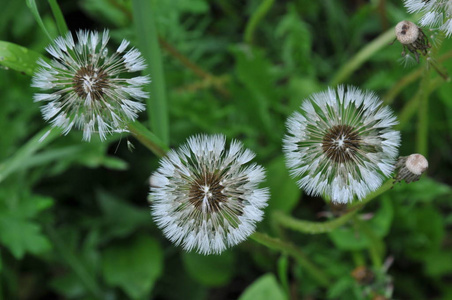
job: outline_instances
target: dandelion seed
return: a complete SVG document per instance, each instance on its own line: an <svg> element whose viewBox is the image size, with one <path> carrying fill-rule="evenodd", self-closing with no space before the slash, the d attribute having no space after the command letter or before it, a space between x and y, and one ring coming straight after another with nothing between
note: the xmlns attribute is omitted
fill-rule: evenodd
<svg viewBox="0 0 452 300"><path fill-rule="evenodd" d="M142 86L150 82L148 75L130 78L120 77L125 73L129 73L144 70L146 65L138 50L132 49L124 53L129 42L124 40L116 51L112 55L108 53L107 44L109 40L109 33L107 29L101 34L95 31L90 32L81 30L77 32L77 43L70 32L64 37L57 37L53 44L49 45L46 49L53 57L50 63L40 59L38 63L40 67L33 77L32 86L39 88L46 93L35 93L34 102L47 102L41 108L43 118L54 126L62 128L65 135L74 127L83 130L83 140L89 141L93 133L98 132L101 140L106 140L106 134L127 131L126 124L137 118L137 114L145 109L145 105L139 101L148 97L147 93L142 90Z"/></svg>
<svg viewBox="0 0 452 300"><path fill-rule="evenodd" d="M159 169L150 177L152 205L152 213L158 226L162 229L165 236L174 243L181 246L188 251L194 250L202 254L217 254L245 240L255 229L255 223L261 221L263 214L262 209L266 206L269 195L268 189L257 187L265 178L264 170L261 166L254 164L245 165L255 156L250 150L244 150L241 143L233 141L228 149L225 148L225 137L221 135L200 135L189 138L187 143L182 146L177 150L172 150L161 160Z"/></svg>
<svg viewBox="0 0 452 300"><path fill-rule="evenodd" d="M452 1L448 0L406 0L403 2L409 13L421 13L422 16L419 23L422 27L426 27L443 31L446 35L448 37L452 35Z"/></svg>
<svg viewBox="0 0 452 300"><path fill-rule="evenodd" d="M347 87L339 86L336 91L330 87L327 91L314 94L308 99L304 100L300 106L301 111L293 113L286 123L288 131L284 139L284 150L286 158L286 163L292 176L298 180L298 184L308 195L327 195L334 203L344 203L351 202L355 197L361 200L369 193L377 189L381 185L384 178L389 176L393 170L398 151L400 140L400 133L392 128L397 122L391 110L383 104L374 93L361 90L355 87Z"/></svg>
<svg viewBox="0 0 452 300"><path fill-rule="evenodd" d="M396 181L400 182L400 181L404 180L408 183L419 180L421 176L428 168L428 161L423 155L419 154L412 154L405 157L400 157L397 162L396 167L397 174L396 177Z"/></svg>

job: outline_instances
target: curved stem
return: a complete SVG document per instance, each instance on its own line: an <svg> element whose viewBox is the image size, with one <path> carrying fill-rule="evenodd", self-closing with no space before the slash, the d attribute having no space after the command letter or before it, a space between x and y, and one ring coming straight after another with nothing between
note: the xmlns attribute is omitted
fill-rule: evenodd
<svg viewBox="0 0 452 300"><path fill-rule="evenodd" d="M345 81L352 73L375 53L381 49L389 44L395 37L394 29L391 28L385 32L369 43L351 58L346 64L342 66L339 70L333 77L330 83L331 86L334 86L340 83Z"/></svg>
<svg viewBox="0 0 452 300"><path fill-rule="evenodd" d="M251 44L253 43L254 33L256 28L259 23L265 16L272 6L274 2L274 0L263 0L257 9L251 16L246 26L244 36L244 40L247 44Z"/></svg>
<svg viewBox="0 0 452 300"><path fill-rule="evenodd" d="M271 237L266 234L256 232L249 237L259 243L271 249L286 253L293 257L305 270L311 274L314 279L316 279L319 284L324 287L328 287L330 282L328 275L322 271L319 267L309 260L303 252L292 244L287 242L282 241L276 238Z"/></svg>
<svg viewBox="0 0 452 300"><path fill-rule="evenodd" d="M275 220L280 226L304 233L313 234L318 234L330 232L349 221L352 217L370 201L388 190L393 187L393 179L391 178L384 183L379 189L371 193L365 198L362 201L352 205L348 212L340 217L330 221L320 222L315 222L300 220L290 216L284 214L280 212L275 212L273 216Z"/></svg>

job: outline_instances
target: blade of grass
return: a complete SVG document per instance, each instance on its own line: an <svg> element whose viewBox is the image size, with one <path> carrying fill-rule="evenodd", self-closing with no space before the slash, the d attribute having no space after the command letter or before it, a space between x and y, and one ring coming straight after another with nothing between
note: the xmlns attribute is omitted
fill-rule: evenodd
<svg viewBox="0 0 452 300"><path fill-rule="evenodd" d="M255 29L256 29L259 23L265 16L268 12L272 6L274 2L274 0L264 0L255 11L251 16L246 26L244 34L244 41L248 44L252 44L253 42Z"/></svg>
<svg viewBox="0 0 452 300"><path fill-rule="evenodd" d="M33 136L33 137L9 158L0 164L0 183L8 176L12 173L22 168L23 162L31 160L30 159L34 154L34 153L48 144L61 134L61 130L56 128L46 127ZM44 135L46 137L43 139Z"/></svg>
<svg viewBox="0 0 452 300"><path fill-rule="evenodd" d="M48 0L48 2L51 8L53 14L56 21L56 23L59 33L63 36L68 32L68 28L65 20L61 10L56 0Z"/></svg>
<svg viewBox="0 0 452 300"><path fill-rule="evenodd" d="M44 24L41 18L35 1L33 0L26 0L26 3L29 8L31 11L36 21L40 27L47 36L51 41L54 39L50 34Z"/></svg>
<svg viewBox="0 0 452 300"><path fill-rule="evenodd" d="M152 1L146 0L132 0L132 7L135 26L135 30L138 44L145 58L149 65L147 71L151 76L152 82L149 89L151 97L148 100L148 109L147 109L152 131L160 138L166 146L169 140L169 131L167 105L165 83L161 54L153 12Z"/></svg>

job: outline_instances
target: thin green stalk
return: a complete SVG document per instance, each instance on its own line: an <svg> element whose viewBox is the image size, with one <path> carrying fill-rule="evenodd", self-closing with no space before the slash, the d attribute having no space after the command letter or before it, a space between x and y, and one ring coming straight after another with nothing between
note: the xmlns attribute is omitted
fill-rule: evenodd
<svg viewBox="0 0 452 300"><path fill-rule="evenodd" d="M377 190L371 193L365 198L361 202L357 202L356 204L352 205L348 212L340 217L330 221L320 222L315 222L300 220L282 213L280 212L275 212L273 217L278 224L283 227L304 233L313 234L318 234L330 232L344 224L348 221L361 209L370 201L388 190L393 187L393 180L394 179L390 178Z"/></svg>
<svg viewBox="0 0 452 300"><path fill-rule="evenodd" d="M272 6L274 2L274 0L263 0L260 4L259 6L251 16L246 26L244 34L244 41L248 44L252 44L253 42L254 37L254 33L259 23L265 16L268 12Z"/></svg>
<svg viewBox="0 0 452 300"><path fill-rule="evenodd" d="M424 93L418 90L415 96L411 98L411 100L405 104L403 108L399 114L399 123L396 127L396 129L403 129L408 123L418 110L419 109L421 94ZM444 82L443 78L437 77L431 80L429 88L427 97L435 90L441 86Z"/></svg>
<svg viewBox="0 0 452 300"><path fill-rule="evenodd" d="M316 279L319 284L324 287L328 287L330 282L328 275L321 270L321 269L308 259L308 257L299 249L292 244L287 242L282 241L276 238L271 237L266 234L256 232L250 236L253 240L271 249L286 253L291 256L310 274L311 274L314 279Z"/></svg>
<svg viewBox="0 0 452 300"><path fill-rule="evenodd" d="M135 31L139 46L148 64L147 72L151 75L152 82L149 87L150 95L148 102L148 106L147 110L152 131L158 136L165 145L168 145L169 139L169 130L165 81L161 54L155 22L153 2L148 0L133 0L132 5L135 27Z"/></svg>
<svg viewBox="0 0 452 300"><path fill-rule="evenodd" d="M402 91L404 87L418 79L423 73L424 69L425 68L421 67L411 72L402 78L386 93L382 99L387 104L391 104L394 100L397 95ZM437 61L441 63L452 57L452 51L449 51L441 56ZM435 63L434 67L444 80L444 75L442 71L438 69Z"/></svg>
<svg viewBox="0 0 452 300"><path fill-rule="evenodd" d="M85 268L84 263L80 261L76 255L69 249L68 249L66 245L55 230L50 226L46 226L46 233L49 238L56 249L64 260L87 289L92 295L96 299L100 299L102 294L101 289L97 282L95 277Z"/></svg>
<svg viewBox="0 0 452 300"><path fill-rule="evenodd" d="M395 38L395 34L394 29L391 28L369 43L351 58L346 64L341 67L337 73L333 76L329 86L334 86L343 82L345 82L348 77L366 61L374 54L379 51L390 43Z"/></svg>
<svg viewBox="0 0 452 300"><path fill-rule="evenodd" d="M355 216L354 219L354 224L359 228L360 232L366 236L370 242L369 249L368 247L370 257L372 261L373 265L376 269L380 269L383 263L383 259L385 252L385 247L382 241L369 226L366 222L364 222Z"/></svg>
<svg viewBox="0 0 452 300"><path fill-rule="evenodd" d="M51 142L57 137L61 135L61 130L57 128L46 127L33 136L33 137L9 158L0 164L0 183L12 173L16 171L21 169L24 162L29 161L32 156L40 149ZM45 138L42 140L43 136Z"/></svg>
<svg viewBox="0 0 452 300"><path fill-rule="evenodd" d="M137 122L132 123L128 124L128 128L134 137L146 147L159 157L164 156L169 149L157 136L145 128L141 123Z"/></svg>
<svg viewBox="0 0 452 300"><path fill-rule="evenodd" d="M420 103L418 111L418 117L416 143L416 152L421 154L427 157L428 139L428 98L429 94L430 74L427 63L426 63L424 74L418 91L419 95L419 99Z"/></svg>
<svg viewBox="0 0 452 300"><path fill-rule="evenodd" d="M54 39L50 34L44 24L40 16L35 0L26 0L26 3L33 15L36 21L45 34L46 34L50 41L51 41Z"/></svg>
<svg viewBox="0 0 452 300"><path fill-rule="evenodd" d="M56 21L56 24L59 31L60 35L64 36L68 31L68 28L65 20L61 10L56 0L48 0L48 2L51 8L53 14Z"/></svg>

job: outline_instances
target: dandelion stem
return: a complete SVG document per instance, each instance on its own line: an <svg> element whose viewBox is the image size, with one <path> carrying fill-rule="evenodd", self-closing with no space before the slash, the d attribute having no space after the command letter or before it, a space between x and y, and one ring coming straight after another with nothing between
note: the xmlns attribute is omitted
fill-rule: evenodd
<svg viewBox="0 0 452 300"><path fill-rule="evenodd" d="M419 91L418 89L420 105L418 111L418 123L416 143L416 152L421 154L427 157L428 139L428 101L430 78L430 73L428 68L428 64L426 63L423 77L419 86Z"/></svg>
<svg viewBox="0 0 452 300"><path fill-rule="evenodd" d="M328 275L321 270L321 269L308 259L308 257L299 249L292 244L288 242L282 241L276 238L271 237L265 234L259 232L255 232L249 237L259 243L271 249L287 253L295 259L301 266L305 268L307 272L311 274L314 279L316 279L319 284L324 287L328 287L330 282Z"/></svg>
<svg viewBox="0 0 452 300"><path fill-rule="evenodd" d="M354 71L374 54L382 48L386 46L395 38L395 34L394 29L391 28L385 32L369 43L357 53L345 64L341 67L337 73L333 76L329 86L334 86L340 83L345 81Z"/></svg>
<svg viewBox="0 0 452 300"><path fill-rule="evenodd" d="M390 178L377 190L371 193L364 199L362 201L352 205L348 212L340 217L333 220L322 222L316 222L301 220L287 215L280 212L275 212L272 217L275 218L279 225L284 227L290 229L304 233L313 234L318 234L330 232L346 223L348 221L360 210L369 202L373 199L390 189L393 185L393 180L394 179Z"/></svg>
<svg viewBox="0 0 452 300"><path fill-rule="evenodd" d="M370 245L368 247L369 254L372 261L374 267L377 269L381 268L385 251L385 247L382 241L375 233L366 222L364 222L359 218L355 215L353 219L354 224L358 227L360 232L367 236L368 240L370 241Z"/></svg>
<svg viewBox="0 0 452 300"><path fill-rule="evenodd" d="M158 137L147 129L141 123L137 122L132 123L128 124L128 128L134 137L146 147L159 157L164 156L169 149Z"/></svg>
<svg viewBox="0 0 452 300"><path fill-rule="evenodd" d="M151 96L148 102L148 113L151 127L153 131L165 144L168 144L169 138L169 130L165 82L161 53L158 40L158 36L155 22L153 1L141 0L133 0L132 4L136 34L144 57L149 64L147 70L151 76L152 83L150 86L150 92Z"/></svg>
<svg viewBox="0 0 452 300"><path fill-rule="evenodd" d="M394 100L397 95L402 91L404 87L413 82L417 79L423 74L424 69L423 67L421 68L416 69L418 70L413 71L402 78L389 90L383 98L383 102L387 104L391 104ZM443 62L452 57L452 51L449 51L436 60L440 63Z"/></svg>
<svg viewBox="0 0 452 300"><path fill-rule="evenodd" d="M244 41L248 44L253 44L254 33L256 28L259 23L265 16L268 12L272 6L274 2L274 0L263 0L260 4L259 6L251 16L246 26L244 34Z"/></svg>

